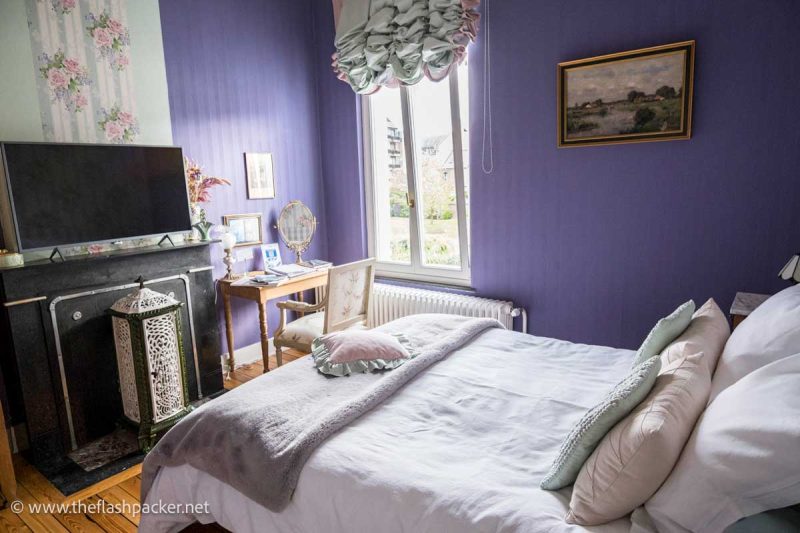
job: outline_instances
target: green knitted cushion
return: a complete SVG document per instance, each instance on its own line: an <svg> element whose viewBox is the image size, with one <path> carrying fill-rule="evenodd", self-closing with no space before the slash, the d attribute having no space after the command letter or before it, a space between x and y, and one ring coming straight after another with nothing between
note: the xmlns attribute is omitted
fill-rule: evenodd
<svg viewBox="0 0 800 533"><path fill-rule="evenodd" d="M661 359L655 356L637 366L598 404L588 411L566 437L548 473L541 482L541 488L548 490L557 490L574 483L582 466L603 438L613 427L616 423L626 416L643 401L654 385L661 366Z"/></svg>
<svg viewBox="0 0 800 533"><path fill-rule="evenodd" d="M646 360L661 353L664 349L685 331L691 322L695 309L695 304L693 300L690 300L680 306L671 314L659 320L649 333L639 349L637 353L632 366L636 366Z"/></svg>

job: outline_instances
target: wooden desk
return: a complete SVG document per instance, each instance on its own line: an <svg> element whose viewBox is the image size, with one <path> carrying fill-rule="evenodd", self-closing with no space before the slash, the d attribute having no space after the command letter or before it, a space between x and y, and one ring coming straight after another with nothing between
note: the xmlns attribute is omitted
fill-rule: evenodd
<svg viewBox="0 0 800 533"><path fill-rule="evenodd" d="M283 284L278 286L232 285L236 280L220 280L220 288L223 297L227 344L229 357L229 369L233 370L235 366L233 326L231 308L231 297L237 297L257 302L259 312L260 334L261 348L264 372L269 371L268 355L269 355L266 304L270 300L316 288L327 284L328 270L322 270L294 278ZM264 272L252 272L248 274L260 274Z"/></svg>

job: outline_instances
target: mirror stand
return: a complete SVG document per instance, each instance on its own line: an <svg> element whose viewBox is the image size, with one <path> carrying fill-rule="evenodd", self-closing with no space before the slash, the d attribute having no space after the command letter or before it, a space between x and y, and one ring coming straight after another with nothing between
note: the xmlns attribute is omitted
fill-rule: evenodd
<svg viewBox="0 0 800 533"><path fill-rule="evenodd" d="M302 255L308 248L311 242L317 226L317 221L313 214L308 207L298 200L293 200L281 210L276 226L280 236L288 248L295 252L296 256L296 265L303 261Z"/></svg>

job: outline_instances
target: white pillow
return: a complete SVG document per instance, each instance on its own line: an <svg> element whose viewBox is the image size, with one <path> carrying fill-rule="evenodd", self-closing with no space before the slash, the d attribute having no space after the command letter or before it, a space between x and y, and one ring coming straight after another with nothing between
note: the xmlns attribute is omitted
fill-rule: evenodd
<svg viewBox="0 0 800 533"><path fill-rule="evenodd" d="M644 507L660 532L687 531L720 532L739 519L768 510L800 503L800 352L759 368L724 390L706 409L697 424L674 469L663 485Z"/></svg>
<svg viewBox="0 0 800 533"><path fill-rule="evenodd" d="M723 351L714 374L709 402L713 401L723 390L758 368L787 356L800 352L800 284L786 289L771 297L748 316L732 333Z"/></svg>

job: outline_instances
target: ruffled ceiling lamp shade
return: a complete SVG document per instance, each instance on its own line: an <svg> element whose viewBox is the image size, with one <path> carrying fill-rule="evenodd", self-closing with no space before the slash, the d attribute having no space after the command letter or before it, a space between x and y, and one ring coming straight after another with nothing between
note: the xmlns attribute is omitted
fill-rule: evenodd
<svg viewBox="0 0 800 533"><path fill-rule="evenodd" d="M333 56L333 68L339 78L346 82L359 94L372 94L380 88L414 84L426 77L434 81L443 80L465 58L467 45L476 39L480 15L475 11L481 0L333 0L336 29L336 52Z"/></svg>

